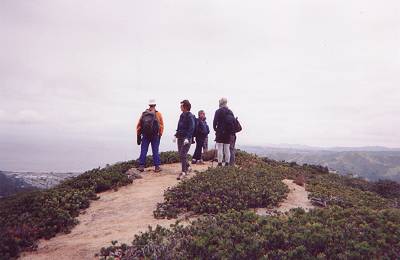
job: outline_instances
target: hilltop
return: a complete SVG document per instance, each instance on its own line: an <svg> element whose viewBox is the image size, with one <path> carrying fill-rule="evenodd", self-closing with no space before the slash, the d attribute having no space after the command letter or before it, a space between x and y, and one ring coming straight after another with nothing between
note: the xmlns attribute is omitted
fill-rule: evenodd
<svg viewBox="0 0 400 260"><path fill-rule="evenodd" d="M91 258L96 251L99 258L108 259L118 258L129 259L146 257L163 259L224 258L287 258L291 259L330 258L334 256L341 258L363 258L368 257L395 258L400 256L400 184L391 181L369 182L365 180L330 173L326 167L280 162L239 152L236 167L208 168L209 164L197 167L191 177L179 182L174 179L179 168L176 153L162 153L165 172L159 175L147 172L143 175L137 174L135 161L119 163L102 169L94 169L62 183L54 188L27 196L16 196L0 200L0 205L5 211L0 212L0 223L6 236L0 239L0 252L17 254L21 250L34 249L39 238L46 238L51 240L40 240L37 252L23 254L30 259L51 259L53 255L77 258ZM16 227L24 222L22 229Z"/></svg>

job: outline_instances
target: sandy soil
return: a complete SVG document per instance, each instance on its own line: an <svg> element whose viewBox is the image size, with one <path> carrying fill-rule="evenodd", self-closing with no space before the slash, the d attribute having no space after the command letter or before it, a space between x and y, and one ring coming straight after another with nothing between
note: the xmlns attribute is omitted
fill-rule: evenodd
<svg viewBox="0 0 400 260"><path fill-rule="evenodd" d="M293 180L285 179L283 181L288 187L290 191L286 199L280 204L278 208L272 209L281 212L286 212L290 210L291 209L300 207L301 208L305 209L307 211L315 207L313 206L308 198L308 193L305 189L305 187L298 185L293 182ZM257 214L262 215L267 215L267 212L271 211L265 208L259 208L257 209L256 210Z"/></svg>
<svg viewBox="0 0 400 260"><path fill-rule="evenodd" d="M95 259L94 255L104 246L109 246L112 240L116 240L122 243L130 244L134 237L134 234L147 230L149 225L154 226L158 224L167 227L172 224L177 220L162 220L154 219L153 212L158 202L163 202L163 192L169 187L175 186L178 182L176 178L180 168L180 164L162 165L163 171L160 173L154 173L153 168L148 168L142 175L142 179L134 180L133 184L120 188L117 192L113 191L108 191L100 194L100 199L91 203L85 214L81 214L78 218L80 223L68 234L61 234L49 240L41 240L37 251L24 253L21 258L24 259L46 259L50 260L73 259ZM193 165L193 171L205 171L211 164Z"/></svg>

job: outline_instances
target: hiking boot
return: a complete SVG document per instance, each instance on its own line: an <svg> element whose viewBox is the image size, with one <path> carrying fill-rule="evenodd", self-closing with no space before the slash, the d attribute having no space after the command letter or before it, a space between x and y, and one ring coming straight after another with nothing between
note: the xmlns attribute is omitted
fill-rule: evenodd
<svg viewBox="0 0 400 260"><path fill-rule="evenodd" d="M217 163L219 164L216 166L221 167L224 165L222 163Z"/></svg>
<svg viewBox="0 0 400 260"><path fill-rule="evenodd" d="M139 166L138 171L140 172L144 172L144 167L143 166Z"/></svg>
<svg viewBox="0 0 400 260"><path fill-rule="evenodd" d="M185 177L186 173L184 172L182 172L178 175L177 180L183 179L181 178Z"/></svg>
<svg viewBox="0 0 400 260"><path fill-rule="evenodd" d="M162 171L163 170L159 167L161 166L156 166L155 169L156 174L157 173Z"/></svg>
<svg viewBox="0 0 400 260"><path fill-rule="evenodd" d="M192 159L192 164L196 164L197 162L197 160L196 159Z"/></svg>
<svg viewBox="0 0 400 260"><path fill-rule="evenodd" d="M203 160L199 160L197 163L197 164L204 165L205 164Z"/></svg>

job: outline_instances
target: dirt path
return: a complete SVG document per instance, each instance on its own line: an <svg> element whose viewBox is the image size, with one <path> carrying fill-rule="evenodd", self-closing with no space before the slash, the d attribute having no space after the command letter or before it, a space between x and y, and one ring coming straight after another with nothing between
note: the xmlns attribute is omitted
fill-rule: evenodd
<svg viewBox="0 0 400 260"><path fill-rule="evenodd" d="M308 193L305 189L305 187L298 185L293 182L293 180L285 179L283 181L288 187L290 191L287 197L279 206L280 207L273 209L279 212L286 212L290 210L291 209L300 207L301 208L305 209L307 211L315 207L313 206L308 198ZM267 211L270 211L265 208L258 208L260 209L256 209L257 214L262 215L267 215Z"/></svg>
<svg viewBox="0 0 400 260"><path fill-rule="evenodd" d="M37 252L24 253L21 259L46 259L50 260L75 259L94 259L94 255L104 246L109 246L112 240L129 244L133 240L134 234L147 230L149 225L154 226L158 224L167 227L176 221L175 219L169 220L164 219L160 220L154 219L153 214L157 203L163 201L163 196L164 190L177 184L176 176L180 168L179 164L162 165L163 171L160 173L154 173L152 168L146 169L142 179L137 179L130 185L120 188L117 192L109 191L100 194L100 199L91 203L85 214L81 214L78 218L80 223L72 229L71 234L61 234L49 240L41 240ZM193 165L193 170L204 171L211 165L206 163L205 165Z"/></svg>

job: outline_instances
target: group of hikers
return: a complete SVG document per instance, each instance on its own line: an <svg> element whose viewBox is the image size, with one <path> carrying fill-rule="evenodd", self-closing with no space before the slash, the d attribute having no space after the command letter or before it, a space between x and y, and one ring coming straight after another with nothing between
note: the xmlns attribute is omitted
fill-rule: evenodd
<svg viewBox="0 0 400 260"><path fill-rule="evenodd" d="M176 132L173 141L177 143L180 160L182 168L181 173L178 174L177 179L179 180L187 175L191 170L188 158L188 153L192 144L196 143L195 151L192 157L192 164L204 164L202 154L208 150L208 136L210 132L209 127L206 121L206 116L204 110L199 110L197 119L191 112L191 103L186 99L180 102L180 108L182 112L179 119ZM145 167L147 153L150 143L152 148L153 160L155 168L155 172L159 172L162 170L160 166L161 162L160 158L159 149L160 142L164 129L164 124L162 114L156 110L156 103L153 99L149 101L149 108L143 112L137 124L137 144L142 146L139 159L139 171L143 172ZM226 98L219 99L219 108L215 113L213 121L213 128L215 132L216 139L215 139L217 151L218 166L234 165L235 161L235 153L236 133L242 130L240 123L233 113L228 107Z"/></svg>

